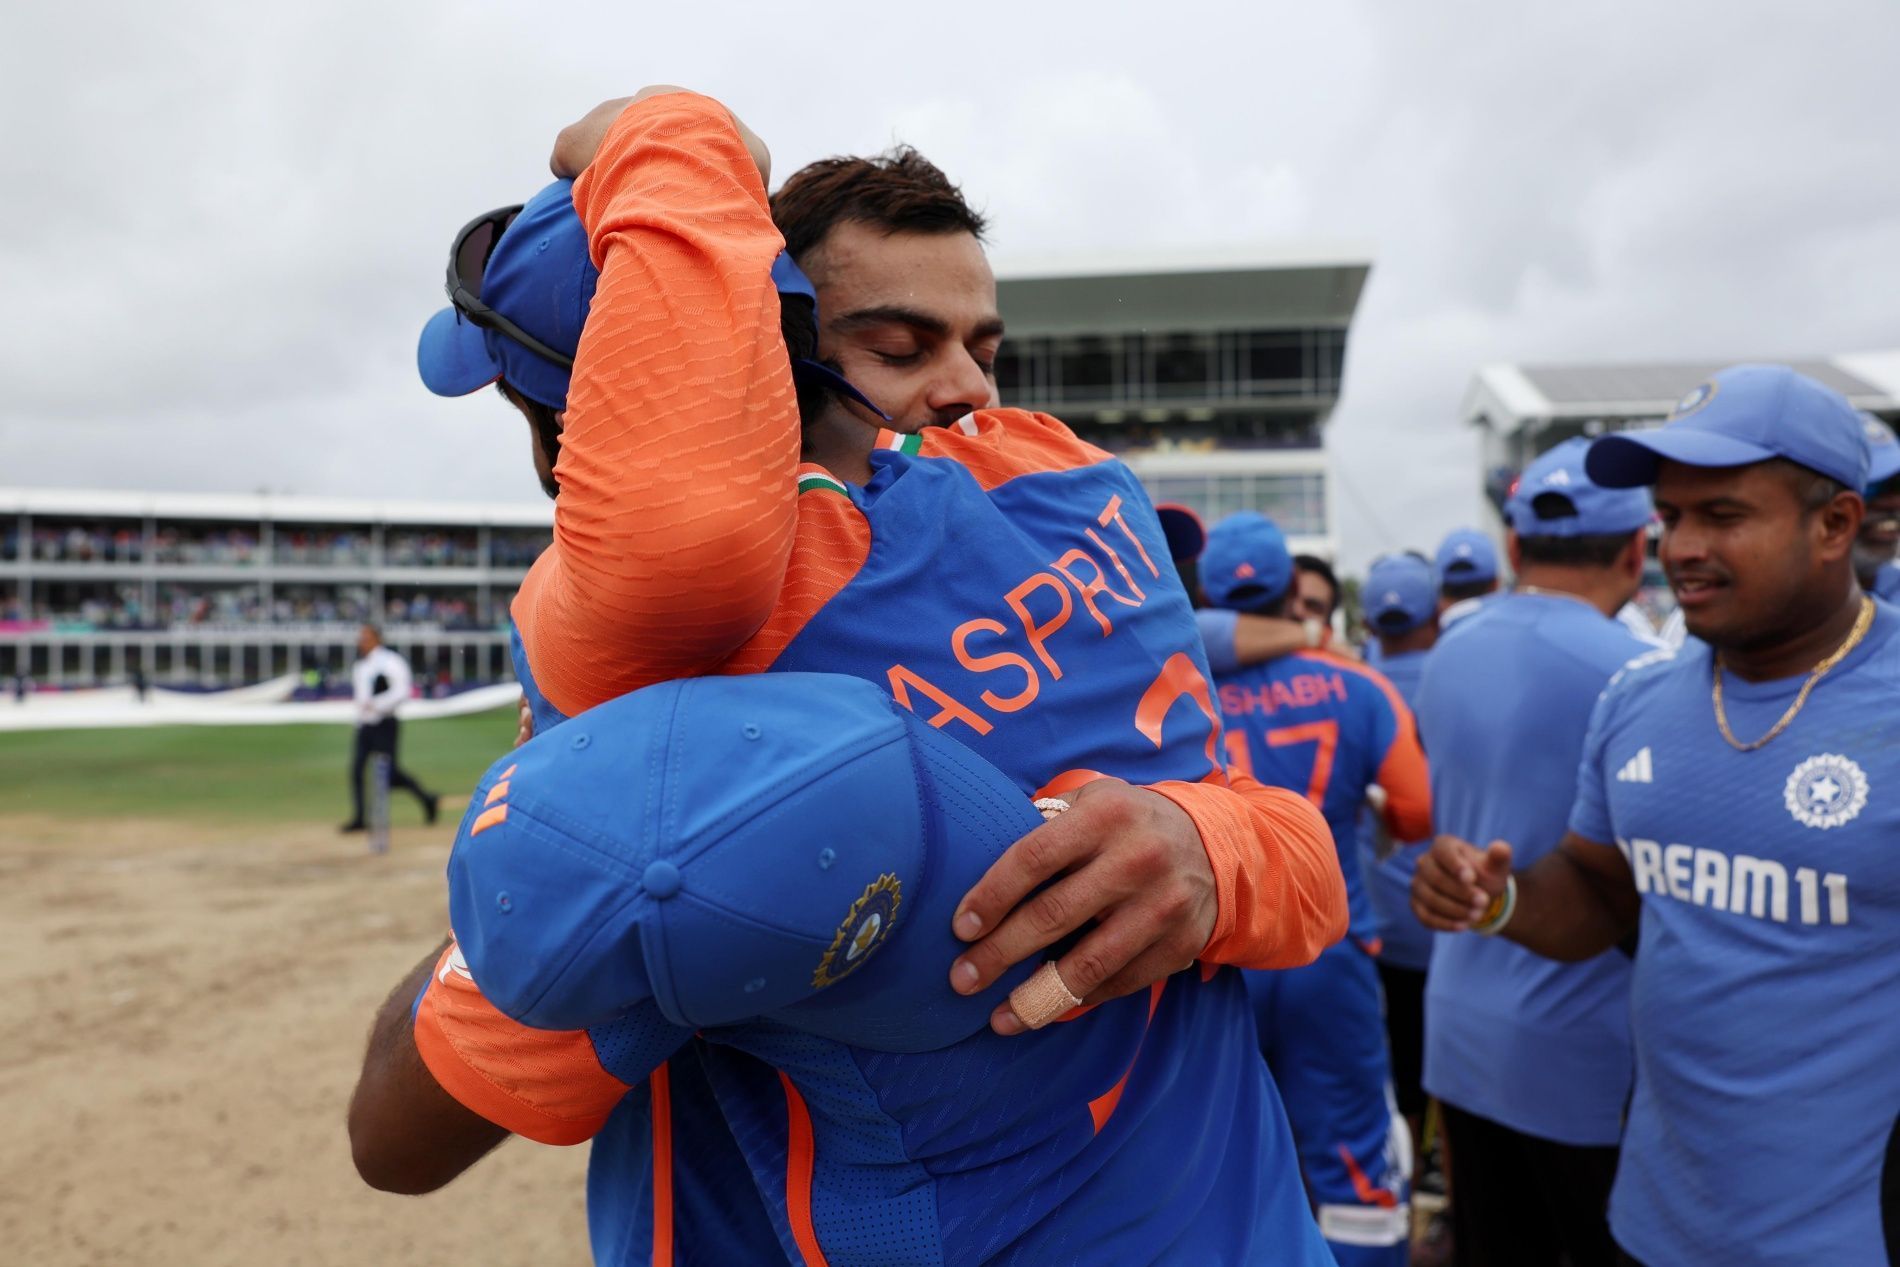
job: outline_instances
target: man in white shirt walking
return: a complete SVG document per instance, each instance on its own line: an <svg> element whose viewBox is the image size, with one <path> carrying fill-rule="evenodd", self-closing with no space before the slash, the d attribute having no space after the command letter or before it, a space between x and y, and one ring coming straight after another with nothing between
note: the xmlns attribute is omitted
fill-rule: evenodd
<svg viewBox="0 0 1900 1267"><path fill-rule="evenodd" d="M412 687L412 671L402 656L383 644L378 627L366 623L358 633L359 658L351 670L356 719L351 775L353 815L340 829L347 834L367 830L363 784L365 768L373 754L383 754L388 757L391 787L407 790L420 801L426 822L436 822L440 797L423 789L397 762L398 724L396 713L401 703L409 697Z"/></svg>

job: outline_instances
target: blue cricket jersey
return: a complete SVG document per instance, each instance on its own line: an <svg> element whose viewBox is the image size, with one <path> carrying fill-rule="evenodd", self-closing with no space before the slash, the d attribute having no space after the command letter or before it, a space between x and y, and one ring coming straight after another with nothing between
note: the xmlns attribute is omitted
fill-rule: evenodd
<svg viewBox="0 0 1900 1267"><path fill-rule="evenodd" d="M1900 603L1900 563L1888 562L1882 566L1876 574L1872 588L1874 596L1889 603Z"/></svg>
<svg viewBox="0 0 1900 1267"><path fill-rule="evenodd" d="M1900 794L1900 614L1880 606L1868 637L1815 688L1789 728L1757 751L1737 752L1717 731L1711 699L1712 651L1693 640L1672 657L1630 668L1597 705L1583 757L1571 830L1624 852L1641 898L1641 935L1630 1001L1637 1081L1611 1206L1612 1231L1626 1251L1651 1264L1822 1264L1838 1267L1884 1264L1880 1182L1900 1113ZM1725 708L1733 732L1744 743L1768 733L1802 687L1806 674L1757 684L1724 675Z"/></svg>
<svg viewBox="0 0 1900 1267"><path fill-rule="evenodd" d="M1577 766L1595 699L1616 671L1647 648L1619 623L1577 599L1515 593L1496 596L1444 634L1427 659L1418 694L1420 724L1430 760L1436 830L1482 844L1499 838L1513 844L1516 868L1528 868L1560 842L1576 792ZM1618 1143L1631 1076L1628 1024L1629 961L1616 950L1579 964L1556 963L1498 937L1436 937L1427 984L1423 1084L1430 1093L1459 1108L1528 1134L1573 1145L1602 1146Z"/></svg>
<svg viewBox="0 0 1900 1267"><path fill-rule="evenodd" d="M1410 905L1410 887L1420 851L1431 841L1400 842L1382 862L1377 855L1377 826L1371 813L1362 814L1359 829L1359 860L1378 935L1381 961L1422 973L1429 965L1434 935L1419 922ZM1367 659L1384 675L1405 702L1416 710L1417 692L1429 651L1415 651ZM1369 653L1378 647L1376 640L1367 646Z"/></svg>
<svg viewBox="0 0 1900 1267"><path fill-rule="evenodd" d="M547 1035L530 1068L513 1053L522 1035L484 1000L450 955L418 1006L417 1046L449 1092L517 1132L560 1143L595 1137L589 1208L597 1262L637 1264L657 1237L656 1156L676 1184L700 1162L684 1118L723 1117L784 1259L845 1264L1129 1261L1318 1264L1328 1260L1304 1192L1283 1106L1259 1054L1242 974L1231 968L1195 970L1026 1036L1004 1040L983 1028L935 1051L892 1051L774 1019L703 1028L700 1045L645 1007L613 1023ZM724 671L840 673L877 682L902 706L988 760L1028 794L1070 786L1097 770L1145 785L1223 779L1226 751L1189 610L1147 495L1128 469L1043 416L996 410L921 437L884 434L864 489L812 471L799 479L800 531L780 608ZM676 1115L661 1132L632 1089L660 1068L711 1090L685 1105L656 1085L649 1097ZM919 999L947 989L948 958L914 988ZM678 1256L701 1230L682 1216L667 1233ZM505 1033L505 1070L482 1055L486 1034ZM523 660L523 683L540 717L548 708ZM726 1168L713 1175L693 1174L699 1197Z"/></svg>

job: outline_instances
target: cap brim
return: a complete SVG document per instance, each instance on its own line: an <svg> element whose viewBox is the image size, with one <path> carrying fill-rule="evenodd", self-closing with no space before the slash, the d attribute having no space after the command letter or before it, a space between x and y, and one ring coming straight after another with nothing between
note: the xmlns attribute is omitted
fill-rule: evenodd
<svg viewBox="0 0 1900 1267"><path fill-rule="evenodd" d="M1605 488L1629 488L1655 484L1661 460L1699 467L1720 468L1743 466L1777 457L1770 449L1725 435L1688 426L1674 426L1645 432L1610 435L1597 440L1585 456L1585 472L1594 483Z"/></svg>
<svg viewBox="0 0 1900 1267"><path fill-rule="evenodd" d="M502 365L490 355L482 329L461 319L452 306L438 312L426 323L418 343L417 367L425 386L435 394L448 397L466 396L502 378Z"/></svg>
<svg viewBox="0 0 1900 1267"><path fill-rule="evenodd" d="M1881 484L1900 475L1900 445L1880 447L1874 450L1867 483L1869 487Z"/></svg>

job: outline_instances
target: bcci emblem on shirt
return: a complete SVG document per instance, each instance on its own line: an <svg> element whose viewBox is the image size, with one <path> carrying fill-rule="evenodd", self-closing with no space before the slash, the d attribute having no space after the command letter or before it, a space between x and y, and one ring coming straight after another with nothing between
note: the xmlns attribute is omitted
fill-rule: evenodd
<svg viewBox="0 0 1900 1267"><path fill-rule="evenodd" d="M870 884L855 902L839 927L812 979L814 988L824 988L844 978L861 966L890 934L901 899L901 885L897 875L885 874Z"/></svg>
<svg viewBox="0 0 1900 1267"><path fill-rule="evenodd" d="M1808 827L1826 829L1842 826L1856 818L1867 803L1869 789L1868 780L1858 764L1846 757L1835 754L1820 754L1801 762L1789 776L1784 788L1784 804L1795 820Z"/></svg>

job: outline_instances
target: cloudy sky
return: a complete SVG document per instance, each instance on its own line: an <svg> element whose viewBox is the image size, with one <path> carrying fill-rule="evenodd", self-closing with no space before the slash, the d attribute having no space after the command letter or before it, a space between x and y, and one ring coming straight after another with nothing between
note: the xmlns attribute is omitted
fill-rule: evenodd
<svg viewBox="0 0 1900 1267"><path fill-rule="evenodd" d="M494 396L438 402L413 377L415 333L437 305L448 238L475 211L521 198L542 183L553 132L600 100L661 80L716 94L766 136L782 174L815 157L911 141L951 172L992 216L996 259L1343 239L1370 245L1377 261L1352 334L1345 393L1330 430L1349 563L1388 547L1426 544L1477 510L1475 445L1455 419L1460 393L1484 362L1824 354L1900 346L1900 5L1890 0L1531 5L1500 0L1309 0L1301 4L752 4L655 5L336 0L298 6L182 0L163 5L35 4L11 15L0 79L0 484L534 500L524 429Z"/></svg>

